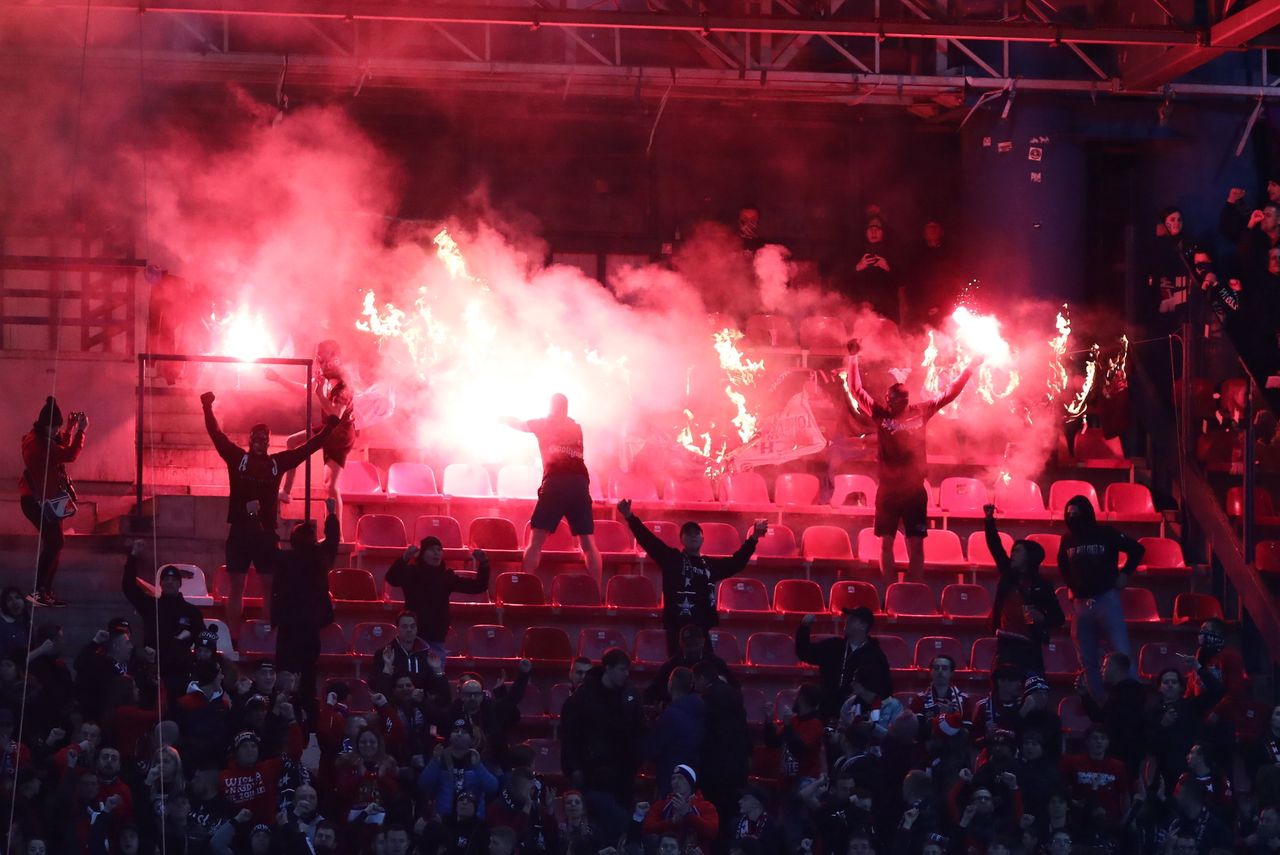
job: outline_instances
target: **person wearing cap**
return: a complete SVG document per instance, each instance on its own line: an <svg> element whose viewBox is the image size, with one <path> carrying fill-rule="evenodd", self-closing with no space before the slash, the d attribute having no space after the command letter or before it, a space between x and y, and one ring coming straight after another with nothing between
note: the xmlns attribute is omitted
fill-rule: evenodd
<svg viewBox="0 0 1280 855"><path fill-rule="evenodd" d="M1024 678L1020 669L1012 665L998 665L991 674L992 691L987 697L979 700L974 709L973 720L975 738L982 738L998 729L1015 731L1019 724L1023 698Z"/></svg>
<svg viewBox="0 0 1280 855"><path fill-rule="evenodd" d="M806 615L796 630L796 655L801 661L818 667L822 699L820 710L822 718L829 721L838 716L847 699L855 695L861 711L870 711L893 693L889 663L877 640L869 634L874 622L874 614L865 606L842 609L845 624L843 637L830 638L817 642L811 640L812 627L816 621L816 615Z"/></svg>
<svg viewBox="0 0 1280 855"><path fill-rule="evenodd" d="M62 431L63 417L54 396L49 396L32 425L32 429L21 438L21 452L24 468L18 487L21 511L38 533L39 551L36 564L36 585L29 601L38 606L66 606L65 602L54 597L52 591L61 552L65 542L62 527L65 512L59 510L63 500L75 498L65 466L77 460L84 447L88 420L83 414L74 414L66 432Z"/></svg>
<svg viewBox="0 0 1280 855"><path fill-rule="evenodd" d="M443 545L438 537L427 535L417 546L411 545L391 564L386 573L386 585L402 589L406 609L416 615L419 622L418 635L443 658L448 657L445 642L451 624L450 599L453 593L478 594L487 592L490 582L491 567L487 554L481 549L473 550L474 573L461 575L443 564Z"/></svg>
<svg viewBox="0 0 1280 855"><path fill-rule="evenodd" d="M476 799L477 817L484 818L487 799L498 792L500 782L484 764L475 746L475 732L472 724L464 718L456 718L447 729L446 742L436 748L434 756L417 778L417 790L428 800L434 804L436 815L443 816L454 813L458 799L464 792Z"/></svg>
<svg viewBox="0 0 1280 855"><path fill-rule="evenodd" d="M194 664L186 693L172 703L170 717L179 725L181 755L189 764L197 766L206 763L220 764L225 756L226 747L233 735L231 702L222 687L223 673L220 664L215 661Z"/></svg>
<svg viewBox="0 0 1280 855"><path fill-rule="evenodd" d="M207 392L200 397L207 431L217 452L227 466L229 485L228 514L229 531L226 543L226 565L231 587L227 600L226 621L233 640L238 638L242 613L245 578L251 564L261 572L271 572L276 558L278 501L280 486L286 472L305 462L315 451L320 450L333 432L342 424L350 425L350 409L341 417L329 415L322 429L302 445L270 454L270 430L266 424L256 424L251 428L248 449L242 448L231 441L222 430L213 411L215 393Z"/></svg>
<svg viewBox="0 0 1280 855"><path fill-rule="evenodd" d="M697 663L705 661L718 669L728 683L734 686L738 685L727 664L711 650L707 642L707 633L696 624L687 624L681 629L679 638L680 652L663 663L658 670L649 686L645 689L644 699L647 704L669 703L670 699L667 686L671 673L677 668L693 668Z"/></svg>
<svg viewBox="0 0 1280 855"><path fill-rule="evenodd" d="M179 695L188 682L196 643L205 628L204 616L198 607L185 600L181 590L183 578L189 577L190 573L173 564L165 564L159 570L159 597L146 590L138 578L145 546L142 540L133 541L122 572L121 591L142 620L142 644L156 651L156 665L159 678L170 697Z"/></svg>
<svg viewBox="0 0 1280 855"><path fill-rule="evenodd" d="M1042 545L1030 540L1018 539L1007 553L995 522L995 504L986 504L984 508L984 528L986 544L999 574L992 610L992 631L997 640L996 662L1014 665L1027 672L1044 673L1043 647L1049 640L1051 632L1064 625L1065 617L1052 585L1040 575L1039 570L1046 556Z"/></svg>
<svg viewBox="0 0 1280 855"><path fill-rule="evenodd" d="M703 797L697 789L697 775L694 769L685 763L675 766L670 778L670 795L650 809L643 823L644 832L648 835L673 834L687 843L695 843L705 852L709 851L719 832L720 823L718 813L714 805Z"/></svg>
<svg viewBox="0 0 1280 855"><path fill-rule="evenodd" d="M254 822L275 823L282 780L285 774L285 768L280 757L260 759L260 737L252 731L246 730L237 734L234 739L231 761L220 775L222 793L232 805L233 810L248 810Z"/></svg>
<svg viewBox="0 0 1280 855"><path fill-rule="evenodd" d="M1046 748L1051 757L1056 760L1060 752L1062 732L1062 723L1051 701L1050 694L1050 686L1046 679L1039 674L1031 673L1024 678L1021 705L1018 712L1018 720L1014 731L1020 736L1029 731L1035 731L1042 734Z"/></svg>

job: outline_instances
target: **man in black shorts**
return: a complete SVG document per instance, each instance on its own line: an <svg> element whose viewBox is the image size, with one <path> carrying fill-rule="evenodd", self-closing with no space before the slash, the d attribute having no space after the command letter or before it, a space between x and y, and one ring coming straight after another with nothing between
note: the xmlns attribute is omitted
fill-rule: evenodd
<svg viewBox="0 0 1280 855"><path fill-rule="evenodd" d="M563 394L554 394L551 399L550 413L546 418L524 421L508 417L504 422L515 429L533 433L538 441L544 473L537 500L530 522L532 533L530 542L523 559L523 571L529 573L536 572L545 540L557 527L561 519L567 519L572 534L578 537L588 570L597 580L601 579L602 568L600 554L594 543L594 524L589 486L589 475L584 459L582 430L579 424L567 416L568 402Z"/></svg>
<svg viewBox="0 0 1280 855"><path fill-rule="evenodd" d="M980 357L968 366L941 397L916 405L910 405L908 391L903 383L895 383L888 389L885 405L878 404L862 385L858 363L859 341L850 339L848 346L849 356L846 367L850 393L845 400L855 417L875 425L878 438L878 483L875 512L874 531L881 541L881 567L886 581L895 581L894 540L900 523L905 534L910 578L921 579L924 562L923 542L927 531L927 511L928 499L924 483L926 463L925 429L929 420L939 411L957 398L981 362Z"/></svg>
<svg viewBox="0 0 1280 855"><path fill-rule="evenodd" d="M226 622L233 639L237 638L242 614L243 590L248 569L251 563L261 572L270 572L274 565L277 549L278 492L285 473L302 463L325 443L329 437L342 423L351 421L349 411L341 418L330 415L321 431L299 447L269 454L270 434L267 424L256 424L251 428L249 450L238 447L223 433L213 412L214 392L206 392L201 397L206 428L219 455L227 465L229 480L228 538L226 545L226 565L231 585L226 612Z"/></svg>

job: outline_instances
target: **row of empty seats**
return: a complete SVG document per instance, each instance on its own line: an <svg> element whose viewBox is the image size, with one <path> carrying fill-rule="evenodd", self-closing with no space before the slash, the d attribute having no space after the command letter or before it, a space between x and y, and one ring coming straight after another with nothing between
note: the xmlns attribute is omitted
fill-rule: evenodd
<svg viewBox="0 0 1280 855"><path fill-rule="evenodd" d="M1108 484L1101 502L1092 482L1072 479L1056 480L1049 485L1048 502L1036 481L1019 478L997 481L992 489L975 477L944 477L937 488L928 487L934 514L980 516L983 506L993 502L1002 514L1026 519L1060 515L1067 501L1075 495L1086 495L1100 515L1132 520L1158 519L1149 490L1144 485L1128 483ZM660 496L658 483L648 475L637 473L614 473L607 479L607 494L593 478L593 498L599 501L629 498L638 502L663 502L694 506L714 505L742 509L771 510L816 507L821 487L818 477L808 473L786 473L778 475L772 486L757 472L729 473L717 483L705 477L665 478ZM348 499L469 497L519 499L535 499L542 478L539 466L511 465L500 467L495 488L486 466L458 463L446 465L440 490L431 467L423 463L393 462L385 476L371 463L352 460L343 471L339 486ZM829 506L874 508L877 481L868 475L842 474L835 477Z"/></svg>

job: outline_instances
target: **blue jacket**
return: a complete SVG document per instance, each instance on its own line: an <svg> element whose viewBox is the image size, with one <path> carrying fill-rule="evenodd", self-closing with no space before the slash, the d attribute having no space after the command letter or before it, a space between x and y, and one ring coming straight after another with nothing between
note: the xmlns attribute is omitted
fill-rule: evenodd
<svg viewBox="0 0 1280 855"><path fill-rule="evenodd" d="M654 762L656 781L659 793L664 796L670 791L670 779L676 765L687 764L698 772L706 731L706 719L704 703L701 697L690 693L669 704L658 718L647 742L646 757Z"/></svg>
<svg viewBox="0 0 1280 855"><path fill-rule="evenodd" d="M453 779L453 773L443 767L440 759L433 759L423 770L418 780L418 789L435 802L437 815L446 816L454 813L454 803L457 791ZM462 789L475 795L477 816L483 818L485 814L485 805L499 789L499 781L483 763L475 763L462 771Z"/></svg>

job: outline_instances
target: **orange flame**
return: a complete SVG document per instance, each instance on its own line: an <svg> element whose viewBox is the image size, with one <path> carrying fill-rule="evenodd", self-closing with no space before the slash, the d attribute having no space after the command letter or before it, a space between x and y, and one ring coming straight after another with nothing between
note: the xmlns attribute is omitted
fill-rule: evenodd
<svg viewBox="0 0 1280 855"><path fill-rule="evenodd" d="M262 313L251 309L243 303L231 314L220 317L215 314L210 317L210 327L218 338L212 353L216 355L231 356L251 361L278 355L280 351L272 337Z"/></svg>

